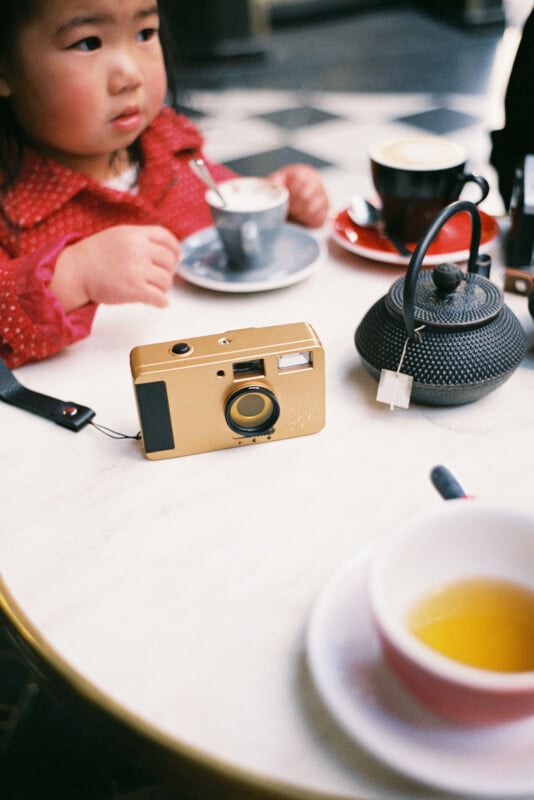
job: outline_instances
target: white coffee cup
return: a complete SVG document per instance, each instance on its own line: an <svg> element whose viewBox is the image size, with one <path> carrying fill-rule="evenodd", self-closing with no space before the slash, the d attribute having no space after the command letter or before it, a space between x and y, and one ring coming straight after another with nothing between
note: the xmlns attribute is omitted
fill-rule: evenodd
<svg viewBox="0 0 534 800"><path fill-rule="evenodd" d="M262 178L240 177L218 184L219 191L224 199L224 204L214 190L209 189L205 195L210 208L213 220L221 239L228 258L228 269L246 270L266 267L272 262L274 248L278 237L286 220L289 202L289 194L287 188Z"/></svg>

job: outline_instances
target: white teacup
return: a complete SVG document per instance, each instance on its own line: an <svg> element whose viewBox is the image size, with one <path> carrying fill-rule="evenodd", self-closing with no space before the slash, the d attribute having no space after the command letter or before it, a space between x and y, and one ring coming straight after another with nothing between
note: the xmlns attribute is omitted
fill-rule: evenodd
<svg viewBox="0 0 534 800"><path fill-rule="evenodd" d="M465 498L444 502L439 508L424 513L401 524L385 537L372 555L369 579L369 593L372 613L386 660L403 684L429 708L457 722L475 725L494 724L534 715L534 646L529 654L529 640L534 640L534 606L534 517ZM439 614L453 624L455 647L463 627L466 642L451 656L450 639L436 626L437 636L431 645L422 641L414 629L414 610L422 607L431 631ZM520 615L519 608L506 607L499 592L505 589L525 595L528 611ZM428 614L431 595L441 603L441 610ZM491 593L480 603L479 587L484 587ZM488 616L493 603L499 608L498 616ZM483 625L476 615L482 611L486 618ZM469 652L475 663L461 660ZM435 648L447 643L443 652ZM521 632L519 618L526 629Z"/></svg>
<svg viewBox="0 0 534 800"><path fill-rule="evenodd" d="M243 177L230 180L217 185L224 200L224 205L214 190L208 190L206 196L214 223L220 236L228 258L228 267L232 269L245 270L266 267L272 262L274 246L287 216L289 201L289 194L287 189L266 179Z"/></svg>

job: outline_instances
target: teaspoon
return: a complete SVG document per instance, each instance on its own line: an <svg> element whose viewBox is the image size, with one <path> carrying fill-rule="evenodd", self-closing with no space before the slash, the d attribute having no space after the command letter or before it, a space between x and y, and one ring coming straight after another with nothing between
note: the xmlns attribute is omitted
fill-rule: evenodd
<svg viewBox="0 0 534 800"><path fill-rule="evenodd" d="M351 198L347 213L351 220L360 227L373 227L380 231L390 242L394 246L398 253L404 256L412 256L412 251L405 244L402 240L388 230L383 221L379 209L362 196L354 194Z"/></svg>
<svg viewBox="0 0 534 800"><path fill-rule="evenodd" d="M220 200L223 207L226 207L226 201L219 188L210 173L203 159L201 158L194 158L189 161L189 165L195 174L211 189L215 192Z"/></svg>

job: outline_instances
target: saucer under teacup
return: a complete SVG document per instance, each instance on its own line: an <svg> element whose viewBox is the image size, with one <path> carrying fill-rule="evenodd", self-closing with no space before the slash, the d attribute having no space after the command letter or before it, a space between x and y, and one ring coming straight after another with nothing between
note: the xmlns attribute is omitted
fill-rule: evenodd
<svg viewBox="0 0 534 800"><path fill-rule="evenodd" d="M333 220L332 236L338 245L353 253L374 261L399 265L407 265L411 257L401 255L378 228L358 226L350 217L348 209L342 209ZM423 265L428 266L439 264L443 261L461 262L467 260L469 253L469 245L471 233L469 218L465 215L458 215L448 221L428 249ZM495 218L480 210L482 230L479 252L484 253L489 251L494 245L499 233L499 227ZM411 250L415 249L416 242L407 243Z"/></svg>
<svg viewBox="0 0 534 800"><path fill-rule="evenodd" d="M285 287L303 280L313 273L324 257L325 251L323 244L304 228L296 224L286 223L282 228L274 245L271 262L265 267L254 269L233 268L228 262L228 258L218 233L215 227L204 228L182 241L182 259L176 268L178 273L184 280L201 287L217 291L240 293L265 291Z"/></svg>
<svg viewBox="0 0 534 800"><path fill-rule="evenodd" d="M465 798L471 796L509 800L534 793L534 716L514 722L473 729L447 720L427 709L405 688L385 664L368 603L368 578L372 549L367 549L342 564L326 583L314 604L308 626L306 648L311 675L318 692L332 716L356 746L360 745L395 770L418 781Z"/></svg>

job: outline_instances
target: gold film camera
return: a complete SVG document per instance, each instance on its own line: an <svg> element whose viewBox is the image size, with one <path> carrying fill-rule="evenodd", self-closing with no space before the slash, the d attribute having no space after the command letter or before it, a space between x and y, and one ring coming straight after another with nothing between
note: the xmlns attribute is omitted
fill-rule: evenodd
<svg viewBox="0 0 534 800"><path fill-rule="evenodd" d="M308 323L293 323L261 328L250 328L184 340L138 346L131 351L130 362L145 454L150 459L161 459L299 436L319 432L325 425L325 387L324 350L313 328Z"/></svg>

